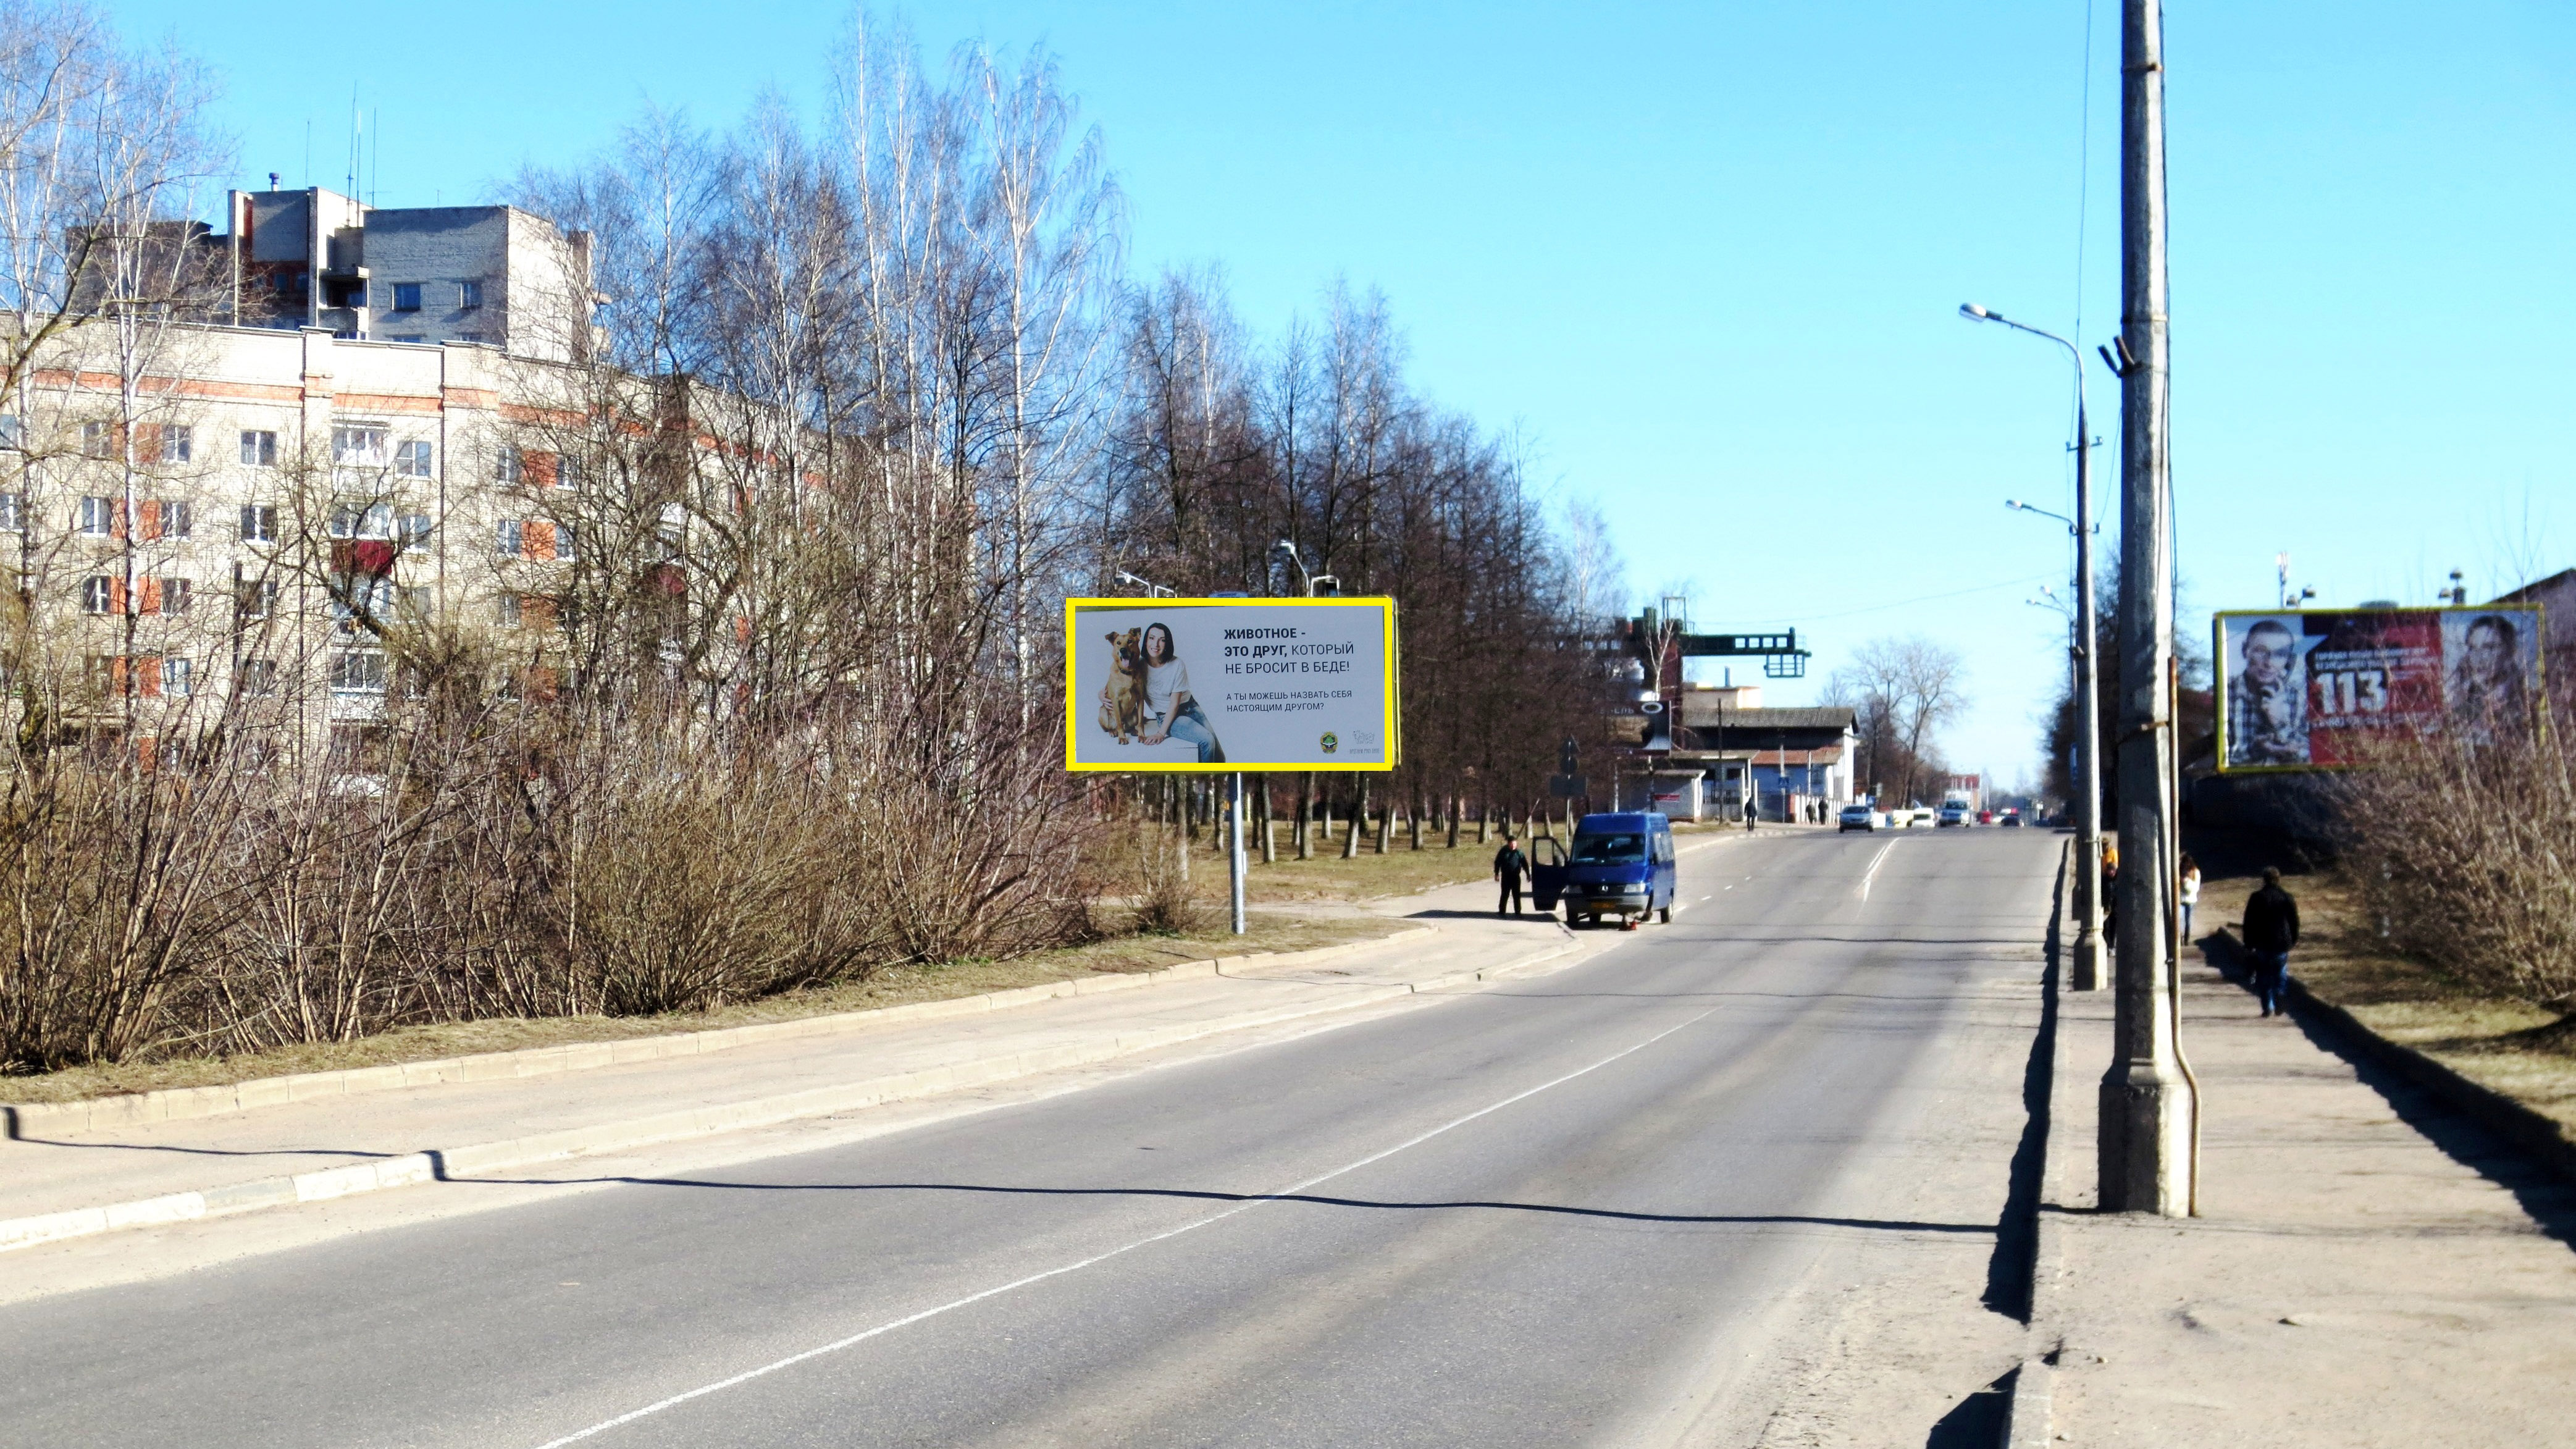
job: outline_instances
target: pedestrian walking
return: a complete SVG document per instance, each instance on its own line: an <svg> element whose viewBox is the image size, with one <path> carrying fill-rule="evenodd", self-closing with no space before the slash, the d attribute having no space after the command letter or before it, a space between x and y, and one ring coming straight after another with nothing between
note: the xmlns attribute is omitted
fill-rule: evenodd
<svg viewBox="0 0 2576 1449"><path fill-rule="evenodd" d="M1758 803L1756 798L1748 797L1744 806L1743 817L1745 828L1748 833L1754 831L1758 817Z"/></svg>
<svg viewBox="0 0 2576 1449"><path fill-rule="evenodd" d="M1506 832L1503 842L1494 859L1494 875L1500 887L1497 911L1498 916L1508 913L1515 916L1522 914L1522 880L1527 868L1527 862L1512 833Z"/></svg>
<svg viewBox="0 0 2576 1449"><path fill-rule="evenodd" d="M2192 944L2195 912L2201 889L2202 873L2193 856L2186 852L2181 858L2178 891L2178 900L2181 912L2181 941L2186 945Z"/></svg>
<svg viewBox="0 0 2576 1449"><path fill-rule="evenodd" d="M2288 959L2300 935L2300 918L2295 900L2281 885L2281 871L2276 867L2266 867L2263 873L2264 885L2248 898L2244 919L2244 940L2255 966L2255 986L2264 1018L2282 1014L2281 1000L2288 974Z"/></svg>
<svg viewBox="0 0 2576 1449"><path fill-rule="evenodd" d="M2116 951L2117 931L2117 884L2119 876L2119 854L2116 839L2106 837L2103 843L2100 874L2101 905L2103 916L2101 931L2104 940L2114 943L2110 949Z"/></svg>

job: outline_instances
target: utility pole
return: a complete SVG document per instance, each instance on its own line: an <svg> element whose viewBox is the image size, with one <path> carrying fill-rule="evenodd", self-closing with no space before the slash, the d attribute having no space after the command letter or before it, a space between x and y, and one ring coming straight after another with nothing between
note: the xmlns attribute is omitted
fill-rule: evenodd
<svg viewBox="0 0 2576 1449"><path fill-rule="evenodd" d="M2161 0L2123 0L2122 81L2122 570L2119 601L2118 834L2121 856L2115 943L2115 1055L2100 1087L2099 1208L2186 1217L2193 1201L2191 1140L2197 1101L2179 1060L2175 997L2166 971L2170 928L2167 886L2175 871L2171 813L2173 728L2168 680L2172 657L2171 541L2168 529L2168 338Z"/></svg>

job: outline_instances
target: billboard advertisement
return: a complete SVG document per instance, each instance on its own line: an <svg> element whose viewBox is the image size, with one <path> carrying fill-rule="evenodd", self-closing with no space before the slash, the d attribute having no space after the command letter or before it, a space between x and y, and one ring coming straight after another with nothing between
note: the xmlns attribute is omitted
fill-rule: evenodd
<svg viewBox="0 0 2576 1449"><path fill-rule="evenodd" d="M2521 604L2465 607L2346 610L2229 611L2216 615L2218 767L2223 774L2339 768L2365 762L2374 746L2447 733L2482 742L2531 727L2542 690L2542 619L2539 605Z"/></svg>
<svg viewBox="0 0 2576 1449"><path fill-rule="evenodd" d="M1077 771L1393 770L1399 759L1398 654L1394 601L1386 598L1089 599L1066 600L1066 768Z"/></svg>

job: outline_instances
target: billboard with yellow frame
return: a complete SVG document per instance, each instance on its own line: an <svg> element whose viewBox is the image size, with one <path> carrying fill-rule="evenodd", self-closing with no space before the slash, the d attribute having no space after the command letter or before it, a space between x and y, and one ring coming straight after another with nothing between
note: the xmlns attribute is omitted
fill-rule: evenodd
<svg viewBox="0 0 2576 1449"><path fill-rule="evenodd" d="M1068 598L1065 605L1066 767L1073 771L1389 771L1400 762L1399 651L1395 602L1390 598Z"/></svg>

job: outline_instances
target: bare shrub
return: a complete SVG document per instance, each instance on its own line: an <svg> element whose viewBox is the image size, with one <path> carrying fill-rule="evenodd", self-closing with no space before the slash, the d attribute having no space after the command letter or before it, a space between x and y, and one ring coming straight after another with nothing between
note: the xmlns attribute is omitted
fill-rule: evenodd
<svg viewBox="0 0 2576 1449"><path fill-rule="evenodd" d="M2576 1014L2576 746L2561 729L2538 729L2482 745L2453 737L2390 750L2344 780L2341 793L2349 857L2370 908L2396 947L2483 988L2565 1014Z"/></svg>
<svg viewBox="0 0 2576 1449"><path fill-rule="evenodd" d="M1132 848L1132 916L1128 927L1137 933L1185 936L1208 930L1213 916L1209 905L1193 885L1185 862L1189 844L1176 832L1158 825L1146 825L1135 830Z"/></svg>

